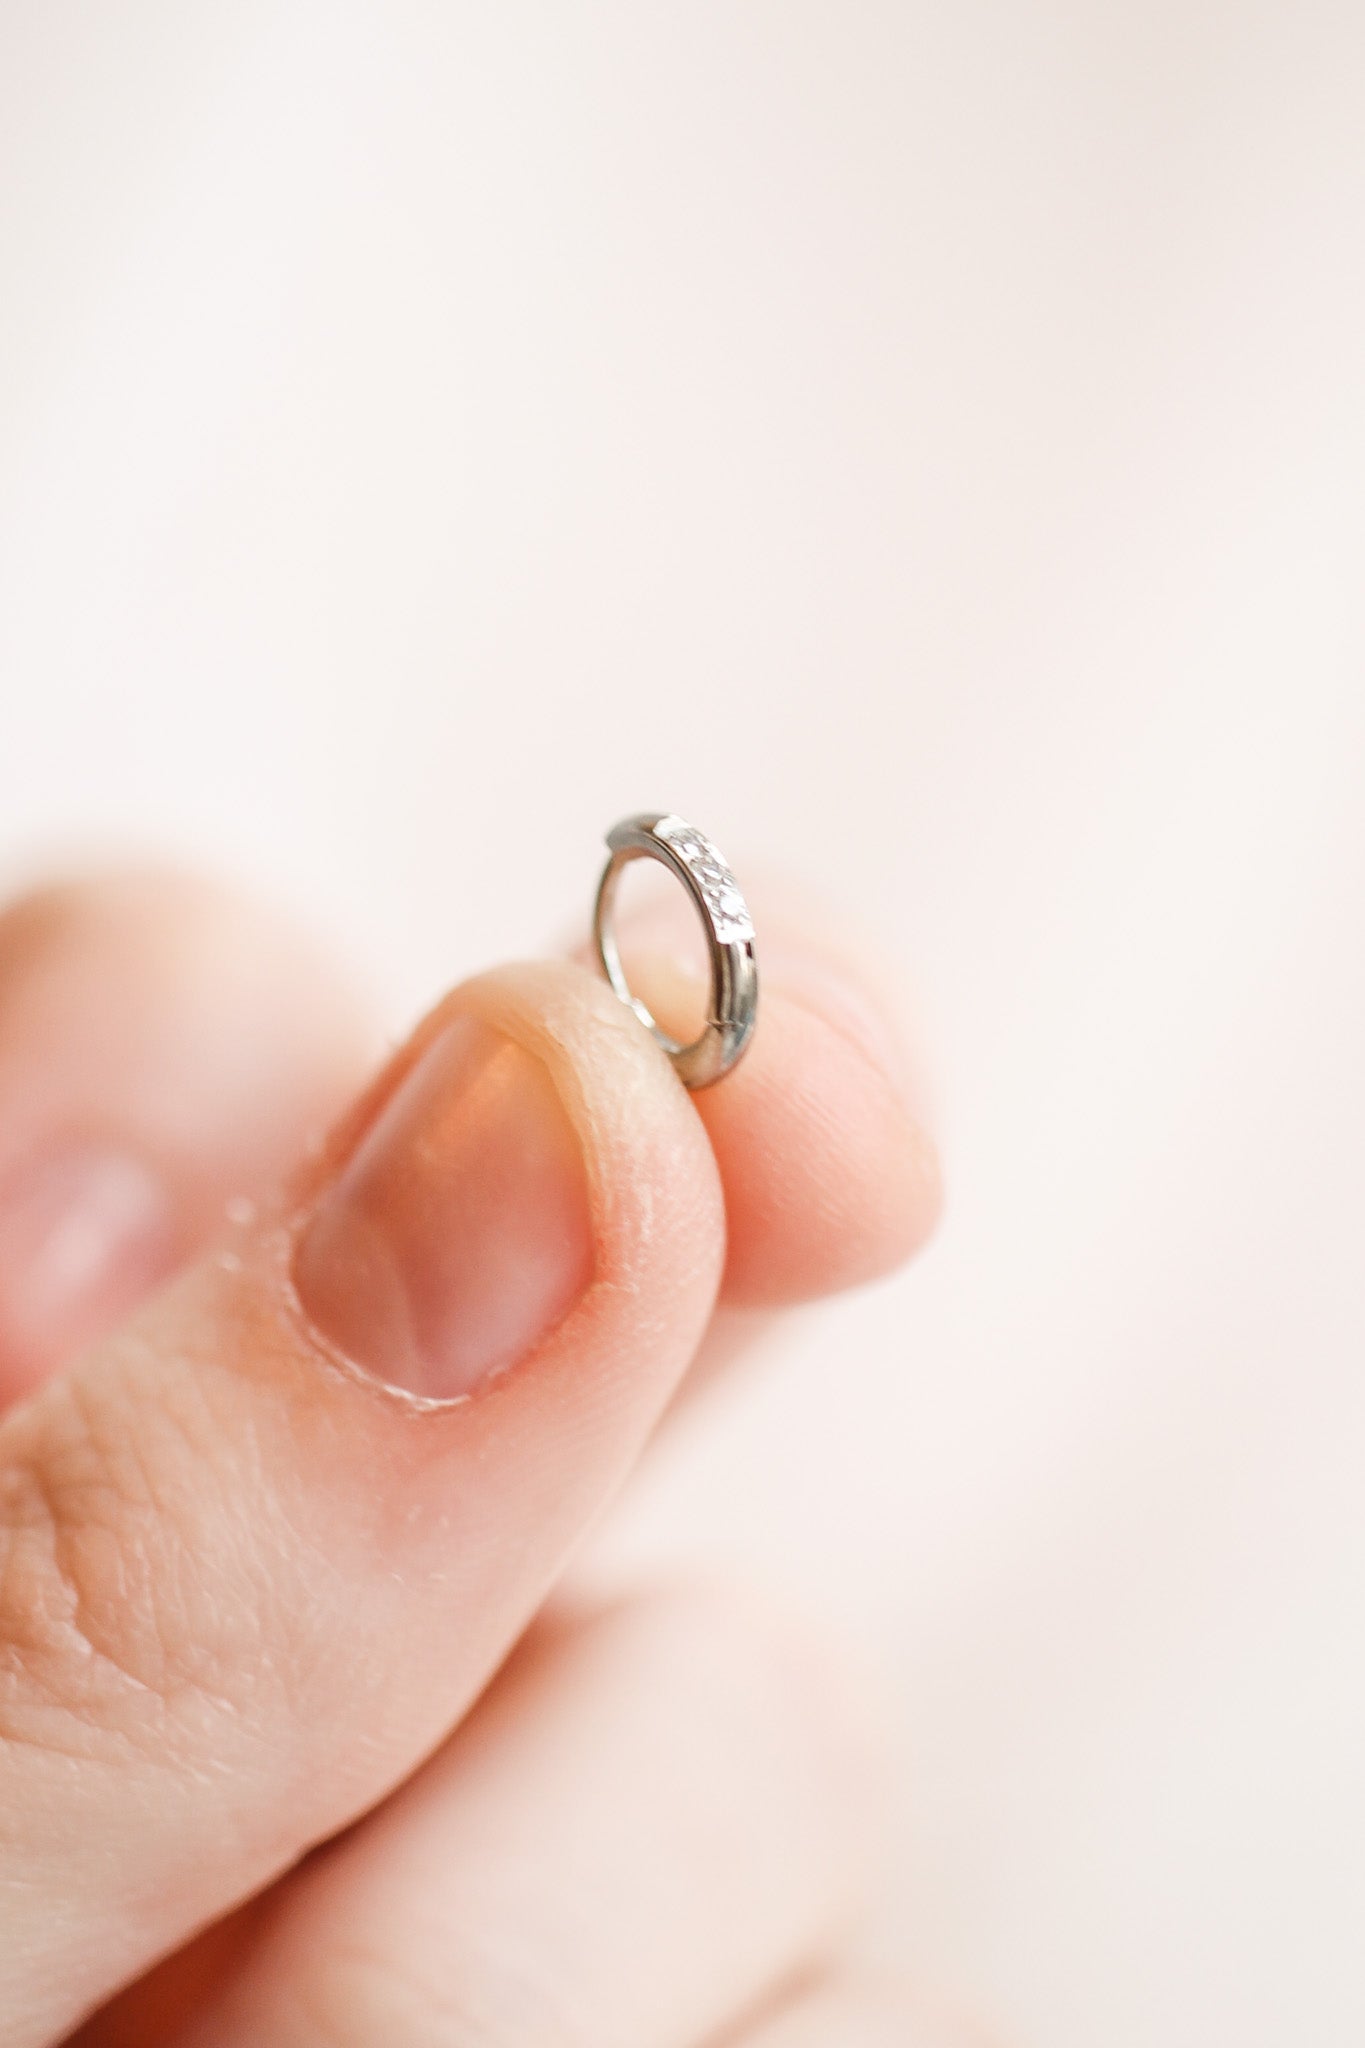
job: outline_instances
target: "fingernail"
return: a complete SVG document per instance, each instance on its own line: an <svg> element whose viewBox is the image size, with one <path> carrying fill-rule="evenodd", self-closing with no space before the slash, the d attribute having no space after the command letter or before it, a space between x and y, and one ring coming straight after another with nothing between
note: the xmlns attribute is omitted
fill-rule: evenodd
<svg viewBox="0 0 1365 2048"><path fill-rule="evenodd" d="M544 1063L513 1040L475 1018L449 1023L404 1077L316 1207L296 1250L294 1276L301 1305L323 1337L369 1374L410 1393L431 1398L468 1396L526 1356L563 1319L592 1277L593 1239L586 1174L577 1135Z"/></svg>
<svg viewBox="0 0 1365 2048"><path fill-rule="evenodd" d="M0 1375L6 1395L22 1392L119 1321L177 1262L181 1250L170 1193L148 1163L113 1145L71 1142L40 1152L16 1166L0 1185Z"/></svg>

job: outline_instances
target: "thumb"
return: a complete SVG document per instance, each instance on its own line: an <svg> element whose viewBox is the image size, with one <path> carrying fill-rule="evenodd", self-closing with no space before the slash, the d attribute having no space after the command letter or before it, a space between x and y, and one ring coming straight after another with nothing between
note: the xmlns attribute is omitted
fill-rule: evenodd
<svg viewBox="0 0 1365 2048"><path fill-rule="evenodd" d="M68 1378L55 1381L0 1426L0 1893L6 1917L0 2035L13 2048L52 2041L123 1982L374 1803L434 1745L471 1700L543 1597L570 1544L620 1479L682 1373L707 1320L723 1256L721 1190L703 1129L665 1060L603 984L573 966L507 969L465 986L425 1023L281 1208L189 1272Z"/></svg>

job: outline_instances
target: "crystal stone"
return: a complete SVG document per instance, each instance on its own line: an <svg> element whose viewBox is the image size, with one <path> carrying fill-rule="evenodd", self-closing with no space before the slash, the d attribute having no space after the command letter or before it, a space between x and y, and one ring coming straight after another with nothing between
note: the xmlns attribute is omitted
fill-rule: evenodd
<svg viewBox="0 0 1365 2048"><path fill-rule="evenodd" d="M755 931L745 901L734 876L718 849L703 833L678 818L662 819L655 829L678 855L699 887L718 940L723 944L742 943L752 939Z"/></svg>

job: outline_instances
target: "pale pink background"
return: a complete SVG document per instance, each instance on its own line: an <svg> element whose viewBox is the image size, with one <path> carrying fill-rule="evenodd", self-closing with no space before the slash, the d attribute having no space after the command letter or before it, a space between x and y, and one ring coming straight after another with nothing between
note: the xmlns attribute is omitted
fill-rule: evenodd
<svg viewBox="0 0 1365 2048"><path fill-rule="evenodd" d="M1361 585L1365 396L1365 15L1347 5L874 3L580 4L8 2L0 13L0 848L12 876L77 843L169 849L267 885L322 920L389 987L396 1026L447 978L583 916L605 824L652 803L695 814L732 854L819 872L919 984L952 1164L952 1221L921 1271L794 1329L784 1357L667 1456L620 1539L628 1558L703 1554L795 1587L890 1670L904 1754L904 1842L879 1940L978 1997L1017 2042L1051 2048L1334 2043L1365 2039L1365 1515L1365 1081L1365 629Z"/></svg>

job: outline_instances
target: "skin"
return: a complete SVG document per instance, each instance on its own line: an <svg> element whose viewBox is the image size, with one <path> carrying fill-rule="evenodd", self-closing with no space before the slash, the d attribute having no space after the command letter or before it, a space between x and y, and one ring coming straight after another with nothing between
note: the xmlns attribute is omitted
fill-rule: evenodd
<svg viewBox="0 0 1365 2048"><path fill-rule="evenodd" d="M373 1034L330 970L266 916L180 878L144 876L52 887L0 917L0 1894L5 1923L0 2035L13 2048L57 2043L332 2048L361 2043L773 2048L965 2038L886 1991L856 1985L831 1962L856 1906L876 1788L854 1704L800 1632L713 1589L656 1589L604 1614L552 1595L571 1549L629 1473L682 1387L728 1364L769 1313L885 1272L919 1248L938 1213L938 1171L908 1068L878 994L778 908L754 1050L722 1087L689 1097L646 1032L578 961L501 968L455 991L375 1076ZM690 1000L669 924L649 916L638 930L642 984L660 1015Z"/></svg>

